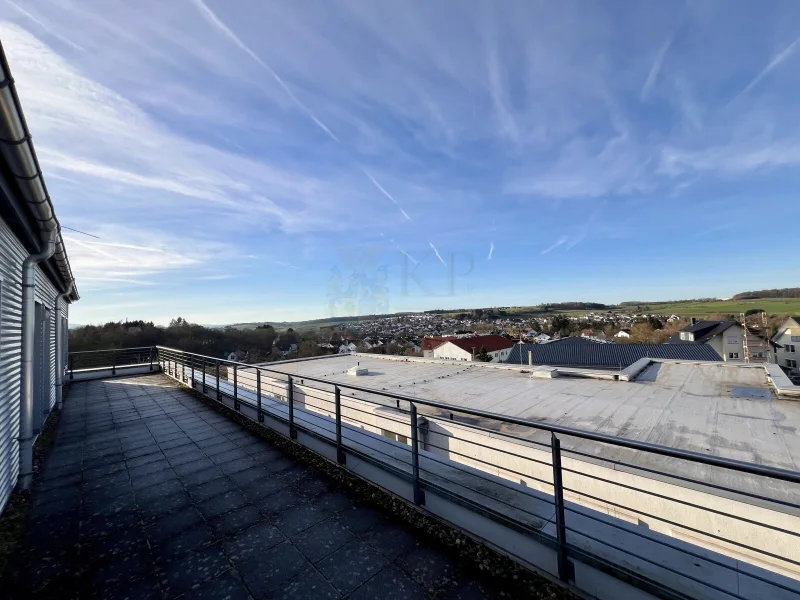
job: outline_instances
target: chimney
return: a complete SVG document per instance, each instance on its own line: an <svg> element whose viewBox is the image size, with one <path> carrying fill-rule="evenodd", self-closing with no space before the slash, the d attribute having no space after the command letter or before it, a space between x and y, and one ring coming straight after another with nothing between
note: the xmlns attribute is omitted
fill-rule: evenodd
<svg viewBox="0 0 800 600"><path fill-rule="evenodd" d="M695 325L698 321L699 320L695 317L691 317L691 325Z"/></svg>

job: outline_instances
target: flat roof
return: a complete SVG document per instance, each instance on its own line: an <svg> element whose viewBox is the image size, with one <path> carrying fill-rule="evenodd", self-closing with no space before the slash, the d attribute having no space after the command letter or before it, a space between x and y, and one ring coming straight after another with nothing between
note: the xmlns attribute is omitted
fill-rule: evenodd
<svg viewBox="0 0 800 600"><path fill-rule="evenodd" d="M540 421L727 458L797 471L800 463L800 401L779 399L768 382L767 370L761 365L664 361L654 361L632 381L616 381L608 378L608 372L597 372L598 378L578 377L534 378L526 368L481 363L357 354L264 365L297 375L384 390L469 408ZM580 439L569 439L562 447L585 453L604 461L624 461L646 468L786 500L800 500L800 490L793 484L734 473L727 470ZM502 430L537 441L549 442L549 434L504 424ZM370 371L366 376L353 377L345 372L357 363ZM479 425L498 430L498 424L482 421Z"/></svg>

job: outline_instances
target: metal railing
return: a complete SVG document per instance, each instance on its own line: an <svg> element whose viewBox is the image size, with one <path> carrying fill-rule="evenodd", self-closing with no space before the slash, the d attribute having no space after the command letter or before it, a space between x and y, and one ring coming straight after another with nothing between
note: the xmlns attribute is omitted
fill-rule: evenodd
<svg viewBox="0 0 800 600"><path fill-rule="evenodd" d="M245 405L257 422L276 421L285 424L292 439L300 432L333 445L337 462L346 465L348 454L373 463L411 483L413 502L425 507L427 491L445 497L556 551L558 577L567 583L575 579L575 561L589 565L661 598L733 598L800 597L800 476L798 472L468 408L374 388L294 373L289 365L255 366L158 346L156 359L166 374L241 411ZM602 458L609 448L624 449L628 454L612 461ZM529 556L515 555L530 564Z"/></svg>
<svg viewBox="0 0 800 600"><path fill-rule="evenodd" d="M156 357L157 348L150 346L145 347L117 348L89 351L68 352L67 371L69 380L74 379L75 372L96 369L111 369L114 376L118 367L149 364L151 371Z"/></svg>

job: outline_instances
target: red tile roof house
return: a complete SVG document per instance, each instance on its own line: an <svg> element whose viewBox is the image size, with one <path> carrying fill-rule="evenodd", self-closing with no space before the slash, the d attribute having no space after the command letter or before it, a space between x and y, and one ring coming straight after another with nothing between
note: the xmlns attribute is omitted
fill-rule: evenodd
<svg viewBox="0 0 800 600"><path fill-rule="evenodd" d="M472 361L482 348L485 348L491 358L491 362L502 362L507 358L514 344L510 339L496 335L486 335L473 337L452 339L446 340L434 347L433 352L433 358L463 361Z"/></svg>
<svg viewBox="0 0 800 600"><path fill-rule="evenodd" d="M423 358L433 358L433 352L434 348L444 342L453 339L457 338L450 336L448 337L425 337L422 339L421 346L423 353Z"/></svg>

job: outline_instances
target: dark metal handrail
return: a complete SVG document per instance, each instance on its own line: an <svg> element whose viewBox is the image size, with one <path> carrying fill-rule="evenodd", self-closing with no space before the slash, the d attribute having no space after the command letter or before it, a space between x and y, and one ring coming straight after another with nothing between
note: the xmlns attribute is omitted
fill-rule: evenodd
<svg viewBox="0 0 800 600"><path fill-rule="evenodd" d="M693 529L691 520L684 523L671 520L666 512L644 510L638 502L626 507L612 491L597 495L562 480L574 474L627 490L717 515L756 527L763 527L777 535L800 537L793 527L761 523L736 510L725 512L685 498L672 499L644 486L640 489L590 472L562 466L562 455L589 456L584 453L562 448L562 440L569 437L777 480L800 484L800 472L771 467L533 420L494 413L384 390L285 371L278 367L254 365L161 346L88 352L83 353L109 353L112 357L129 350L156 361L166 374L182 382L188 382L199 391L240 411L244 405L255 411L258 422L263 423L266 415L288 427L288 436L296 440L299 434L316 436L335 446L337 463L346 465L348 455L370 461L412 484L414 504L426 506L426 490L447 497L512 528L518 528L557 551L558 577L567 582L575 579L574 559L607 571L610 567L625 580L663 597L675 597L683 593L672 581L659 581L661 575L644 575L618 562L609 563L607 558L576 543L574 535L585 537L616 551L631 554L629 550L575 529L574 513L617 529L722 568L737 570L726 561L720 561L639 530L627 531L624 523L606 522L603 514L592 514L591 506L564 499L564 491L632 511L648 518L732 544L741 549L795 564L800 564L779 548L774 552L769 538L762 538L758 548L739 536L728 539L711 529ZM487 449L551 468L552 482L538 478L523 465L516 470L499 460L491 464L476 456L467 456L452 448L441 448L429 439L424 447L419 435L425 422L416 407L428 407L447 414L459 413L499 424L506 424L549 433L549 444L509 431L494 431L488 423L456 422L472 431L498 436L503 440L537 446L539 451L550 450L551 463L517 454L499 446L494 448L465 437L457 442ZM514 489L515 481L499 483L491 478L502 478L489 469L474 466L476 462L552 487L552 500L543 500L553 505L555 534L544 534L527 526L517 513L537 517L528 508L525 487ZM737 599L744 597L704 580L635 554L636 558L682 578ZM385 443L394 445L389 453L367 445L376 455L365 454L363 442L349 437L354 428L368 426L367 434L384 438ZM380 407L400 408L400 400L409 404L400 411L408 421L397 420L395 414L387 415L348 405L344 416L344 397ZM318 426L308 420L310 413L295 408L298 396L310 411L327 411L327 417L332 419L330 430L325 435L313 432ZM262 385L277 386L277 399L286 407L277 413L271 408L273 397L266 406L262 401ZM479 485L468 486L472 481L452 477L443 479L443 475L430 470L434 462L448 471L454 470L481 480ZM746 577L794 593L798 590L753 572L748 572ZM710 483L709 489L738 493L736 489ZM741 490L744 495L767 502L772 498ZM379 425L374 421L368 422L361 414L377 414L382 420ZM438 414L424 417L446 423L449 418ZM775 500L785 506L800 511L800 504ZM705 485L704 481L680 476L681 481ZM392 400L390 407L371 395ZM430 451L437 448L448 453L443 457ZM491 495L498 485L503 490L501 495ZM459 489L442 487L440 479ZM394 434L394 442L385 441L386 434ZM222 380L222 369L227 370L227 381ZM343 428L343 419L348 420L348 429ZM656 473L653 469L643 468L643 472ZM329 408L319 407L319 402L327 403ZM384 422L398 423L400 427L388 425ZM467 458L460 461L452 456Z"/></svg>
<svg viewBox="0 0 800 600"><path fill-rule="evenodd" d="M685 460L800 484L800 472L724 458L681 449L568 427L535 420L521 418L435 401L413 396L351 384L336 382L322 378L303 375L301 379L329 385L336 385L341 388L409 402L450 412L456 412L468 415L574 437ZM288 377L297 377L296 374L272 368L221 359L216 359L199 354L162 346L155 346L160 351L175 352L211 360L215 360L225 365L236 365L244 368L279 374Z"/></svg>
<svg viewBox="0 0 800 600"><path fill-rule="evenodd" d="M69 352L70 355L93 354L109 353L113 351L119 352L130 351L141 351L153 349L158 348L155 346L146 346L142 347L134 347L112 348L97 350L73 351Z"/></svg>

